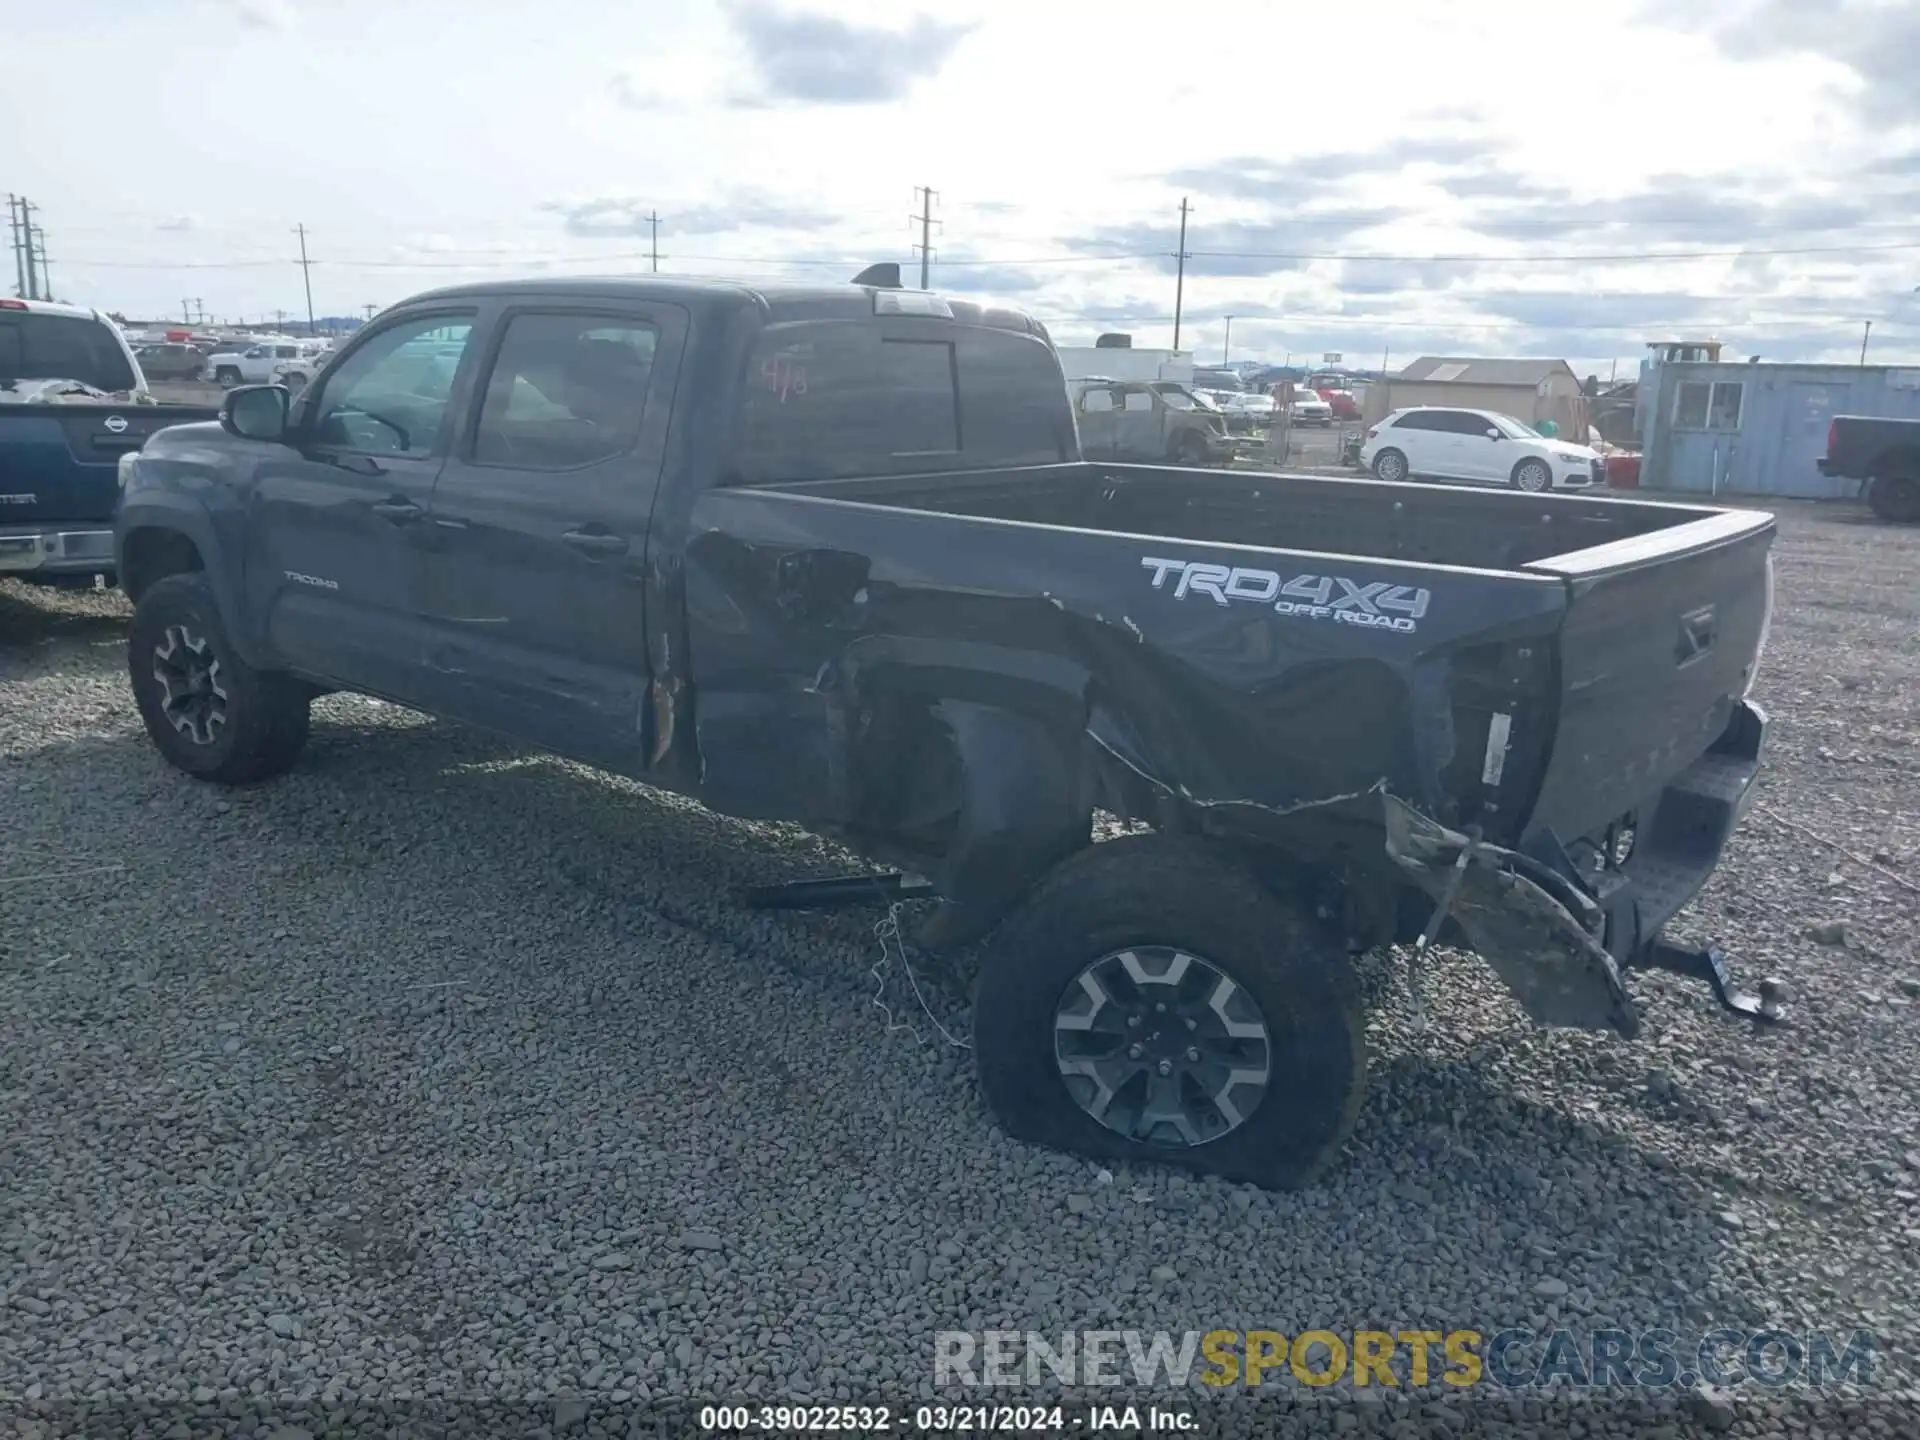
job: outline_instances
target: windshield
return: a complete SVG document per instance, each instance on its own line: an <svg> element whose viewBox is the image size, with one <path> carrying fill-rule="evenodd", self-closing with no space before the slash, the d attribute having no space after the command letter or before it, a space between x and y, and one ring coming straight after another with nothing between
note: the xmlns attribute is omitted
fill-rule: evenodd
<svg viewBox="0 0 1920 1440"><path fill-rule="evenodd" d="M108 327L90 318L0 310L0 385L20 380L63 379L77 381L103 391L125 391L133 389L137 379L123 351Z"/></svg>
<svg viewBox="0 0 1920 1440"><path fill-rule="evenodd" d="M1193 395L1177 384L1171 383L1154 384L1154 390L1162 397L1169 407L1177 410L1190 411L1201 408L1200 402Z"/></svg>
<svg viewBox="0 0 1920 1440"><path fill-rule="evenodd" d="M1515 418L1507 415L1495 413L1489 417L1508 438L1518 439L1529 438L1543 438L1536 430Z"/></svg>
<svg viewBox="0 0 1920 1440"><path fill-rule="evenodd" d="M1243 388L1238 376L1231 372L1195 370L1193 383L1196 388L1226 392L1238 392Z"/></svg>

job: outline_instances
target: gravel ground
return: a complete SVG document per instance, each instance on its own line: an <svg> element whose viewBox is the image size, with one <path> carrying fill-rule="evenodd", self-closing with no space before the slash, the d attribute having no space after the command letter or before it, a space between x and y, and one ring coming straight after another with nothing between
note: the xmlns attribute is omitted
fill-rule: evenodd
<svg viewBox="0 0 1920 1440"><path fill-rule="evenodd" d="M1814 1402L1792 1391L1487 1394L1367 1407L1345 1386L1252 1402L1161 1392L1246 1435L1388 1424L1395 1434L1909 1433L1920 1171L1915 1075L1920 916L1919 535L1804 506L1782 514L1778 609L1758 695L1776 717L1762 799L1682 928L1721 940L1749 977L1778 973L1794 988L1792 1023L1758 1035L1678 979L1635 977L1650 1006L1640 1042L1534 1031L1474 961L1444 956L1424 1035L1409 1031L1396 974L1374 965L1373 1090L1344 1167L1314 1192L1273 1196L1147 1169L1115 1174L1008 1142L982 1113L966 1054L875 1009L873 914L769 916L736 907L734 886L836 871L846 859L800 831L744 823L384 705L340 696L318 704L312 749L290 778L224 794L165 769L142 736L123 678L124 601L0 586L0 1412L29 1434L147 1422L151 1434L311 1434L392 1420L403 1402L494 1429L568 1422L687 1396L911 1401L930 1396L936 1330L1546 1329L1871 1328L1881 1337L1874 1400ZM958 987L922 967L933 1009L963 1023ZM1883 872L1808 840L1789 820L1884 864ZM915 1012L894 967L887 994L902 1022ZM1021 1399L1027 1392L944 1391L946 1401Z"/></svg>

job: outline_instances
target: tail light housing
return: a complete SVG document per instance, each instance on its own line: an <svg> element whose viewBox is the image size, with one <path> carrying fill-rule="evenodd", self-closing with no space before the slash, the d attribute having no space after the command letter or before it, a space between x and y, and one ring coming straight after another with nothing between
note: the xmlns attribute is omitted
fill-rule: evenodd
<svg viewBox="0 0 1920 1440"><path fill-rule="evenodd" d="M1370 428L1366 431L1366 439L1370 440L1376 438L1379 430L1378 425Z"/></svg>

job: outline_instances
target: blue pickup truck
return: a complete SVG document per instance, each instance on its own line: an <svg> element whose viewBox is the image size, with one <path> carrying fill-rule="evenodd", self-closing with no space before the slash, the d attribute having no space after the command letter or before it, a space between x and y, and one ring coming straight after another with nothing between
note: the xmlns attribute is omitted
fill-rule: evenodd
<svg viewBox="0 0 1920 1440"><path fill-rule="evenodd" d="M213 408L155 403L138 362L117 327L97 310L49 302L0 299L0 575L36 582L85 586L113 578L112 519L118 495L117 468L121 456L137 452L149 436L168 426L213 418Z"/></svg>

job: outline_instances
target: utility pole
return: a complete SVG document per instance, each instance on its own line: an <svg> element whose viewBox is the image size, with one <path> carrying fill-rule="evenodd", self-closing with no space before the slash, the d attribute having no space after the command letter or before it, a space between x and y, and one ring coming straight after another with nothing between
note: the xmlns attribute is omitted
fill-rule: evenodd
<svg viewBox="0 0 1920 1440"><path fill-rule="evenodd" d="M1187 223L1190 207L1187 199L1183 197L1180 207L1179 241L1175 257L1177 261L1176 284L1176 300L1173 331L1173 351L1178 352L1180 345L1180 334L1183 303L1184 277L1184 264L1189 255L1185 248Z"/></svg>
<svg viewBox="0 0 1920 1440"><path fill-rule="evenodd" d="M20 219L22 235L25 243L25 273L27 292L25 298L32 300L42 299L40 280L36 263L35 244L35 228L32 221L32 214L35 207L23 196L20 201Z"/></svg>
<svg viewBox="0 0 1920 1440"><path fill-rule="evenodd" d="M931 229L936 222L932 219L931 209L936 192L929 187L915 187L915 195L921 197L922 205L920 210L908 218L919 221L921 241L914 247L920 254L920 289L924 291L930 288L930 263L933 253L930 243Z"/></svg>
<svg viewBox="0 0 1920 1440"><path fill-rule="evenodd" d="M207 319L203 298L197 297L193 301L196 315L196 323L205 324Z"/></svg>
<svg viewBox="0 0 1920 1440"><path fill-rule="evenodd" d="M193 324L193 318L191 308L191 300L183 297L182 304L183 324L189 326Z"/></svg>
<svg viewBox="0 0 1920 1440"><path fill-rule="evenodd" d="M16 263L16 297L23 299L29 298L26 280L25 261L26 251L22 236L22 225L18 209L23 202L19 197L8 194L9 224Z"/></svg>
<svg viewBox="0 0 1920 1440"><path fill-rule="evenodd" d="M1859 362L1863 367L1866 363L1867 351L1873 322L1869 319L1865 322Z"/></svg>
<svg viewBox="0 0 1920 1440"><path fill-rule="evenodd" d="M658 233L660 218L656 212L650 212L646 218L650 226L651 234L650 255L651 269L652 273L657 273L659 257L658 244Z"/></svg>
<svg viewBox="0 0 1920 1440"><path fill-rule="evenodd" d="M1229 313L1225 318L1225 337L1223 341L1223 356L1222 363L1224 367L1229 362L1230 352L1231 326L1235 316Z"/></svg>
<svg viewBox="0 0 1920 1440"><path fill-rule="evenodd" d="M369 302L362 306L367 321L371 320L376 312L377 308L376 304Z"/></svg>
<svg viewBox="0 0 1920 1440"><path fill-rule="evenodd" d="M46 252L46 244L44 230L37 226L30 226L30 232L35 245L32 254L37 255L39 270L40 298L50 302L54 300L50 277L50 262Z"/></svg>
<svg viewBox="0 0 1920 1440"><path fill-rule="evenodd" d="M307 256L304 226L303 222L295 229L300 239L300 262L303 272L303 280L305 287L309 328L308 335L312 336L315 332L315 328L310 279L310 263Z"/></svg>

